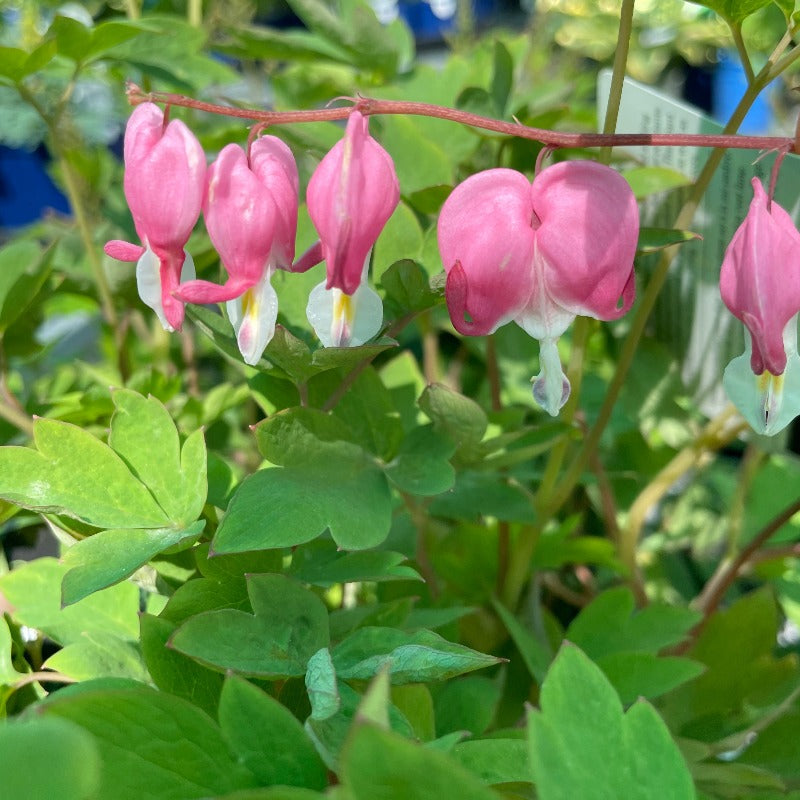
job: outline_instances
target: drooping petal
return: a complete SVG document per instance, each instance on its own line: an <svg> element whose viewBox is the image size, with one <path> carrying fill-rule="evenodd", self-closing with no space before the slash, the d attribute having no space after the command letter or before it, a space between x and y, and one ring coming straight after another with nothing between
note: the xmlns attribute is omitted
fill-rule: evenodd
<svg viewBox="0 0 800 800"><path fill-rule="evenodd" d="M455 188L441 209L438 225L438 241L443 263L448 275L446 291L448 306L454 326L461 333L482 335L491 332L518 314L526 306L533 288L534 224L529 182L525 176L513 170L501 168L485 171L472 176Z"/></svg>
<svg viewBox="0 0 800 800"><path fill-rule="evenodd" d="M785 428L794 418L800 415L800 357L797 352L797 316L789 321L783 332L783 345L786 358L783 372L777 375L765 369L760 375L753 372L751 362L753 354L751 337L747 335L746 352L731 361L723 373L723 386L728 396L755 432L765 435L775 435Z"/></svg>
<svg viewBox="0 0 800 800"><path fill-rule="evenodd" d="M136 270L137 289L140 299L148 306L155 311L164 329L170 332L181 329L184 317L184 304L172 296L179 281L193 281L196 275L193 260L188 253L183 253L184 259L180 265L180 275L176 276L175 264L166 264L148 247L138 260Z"/></svg>
<svg viewBox="0 0 800 800"><path fill-rule="evenodd" d="M273 136L262 136L253 143L250 150L250 167L263 186L267 188L272 196L276 209L273 242L273 259L277 268L290 269L294 258L298 211L299 176L295 160L289 147L281 140Z"/></svg>
<svg viewBox="0 0 800 800"><path fill-rule="evenodd" d="M571 389L569 381L563 372L557 348L557 341L551 338L545 338L540 341L540 374L533 379L533 396L536 402L552 416L557 416L560 410L567 401L569 397Z"/></svg>
<svg viewBox="0 0 800 800"><path fill-rule="evenodd" d="M230 276L253 285L262 277L272 250L278 212L271 191L250 168L244 150L235 143L224 148L209 169L206 190L203 200L203 210L208 233Z"/></svg>
<svg viewBox="0 0 800 800"><path fill-rule="evenodd" d="M570 161L555 164L542 171L534 180L531 189L533 209L541 224L536 233L536 293L543 292L568 313L605 320L617 319L630 309L635 294L633 264L638 239L639 219L636 199L627 181L611 168L591 161ZM547 306L547 301L532 297L533 306Z"/></svg>
<svg viewBox="0 0 800 800"><path fill-rule="evenodd" d="M268 270L254 286L227 303L227 312L236 334L238 347L246 364L253 365L257 364L274 334L278 311L278 297L271 283L272 270Z"/></svg>
<svg viewBox="0 0 800 800"><path fill-rule="evenodd" d="M755 177L752 181L754 196L744 222L737 230L725 254L720 275L720 291L723 300L731 312L746 325L752 338L751 371L757 375L767 371L775 375L783 374L786 364L787 354L784 347L784 331L790 319L800 311L800 235L786 211L773 201L768 208L768 199L759 180Z"/></svg>
<svg viewBox="0 0 800 800"><path fill-rule="evenodd" d="M168 251L178 252L183 249L199 216L203 192L206 168L205 158L201 145L185 125L180 120L173 120L165 128L162 110L152 103L143 103L135 108L127 124L124 145L124 158L125 162L124 191L139 237L157 253Z"/></svg>
<svg viewBox="0 0 800 800"><path fill-rule="evenodd" d="M119 240L113 240L108 242L104 246L104 252L109 256L115 259L126 262L137 262L144 253L146 249L139 245Z"/></svg>
<svg viewBox="0 0 800 800"><path fill-rule="evenodd" d="M307 193L308 212L320 236L322 250L327 266L327 287L339 289L349 295L355 293L361 281L362 267L366 257L399 201L399 185L391 157L368 133L368 119L356 110L349 117L344 137L324 157L311 177Z"/></svg>
<svg viewBox="0 0 800 800"><path fill-rule="evenodd" d="M374 337L381 329L383 322L382 302L379 295L365 283L361 284L353 295L347 295L337 288L327 289L325 281L314 287L310 294L307 306L307 318L324 347L347 347L360 346Z"/></svg>

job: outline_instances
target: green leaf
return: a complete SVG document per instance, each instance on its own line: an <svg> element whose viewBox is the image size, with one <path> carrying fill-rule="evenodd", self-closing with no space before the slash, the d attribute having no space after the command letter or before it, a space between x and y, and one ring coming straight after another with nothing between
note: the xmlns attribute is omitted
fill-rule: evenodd
<svg viewBox="0 0 800 800"><path fill-rule="evenodd" d="M492 604L519 651L531 676L541 685L552 658L552 653L548 642L543 642L532 633L527 630L496 598Z"/></svg>
<svg viewBox="0 0 800 800"><path fill-rule="evenodd" d="M100 783L101 767L97 746L93 738L80 727L58 718L31 717L0 722L0 764L4 765L2 783L3 797L34 800L41 798L57 798L61 800L84 800L95 797Z"/></svg>
<svg viewBox="0 0 800 800"><path fill-rule="evenodd" d="M260 453L273 464L284 466L299 466L312 464L319 459L320 449L325 444L340 442L352 442L352 435L345 424L336 416L313 408L295 407L285 409L268 417L253 428Z"/></svg>
<svg viewBox="0 0 800 800"><path fill-rule="evenodd" d="M630 704L640 697L651 699L661 696L678 686L694 679L705 671L705 667L696 661L678 657L659 657L651 653L643 652L619 652L597 659L597 663L616 690L624 704Z"/></svg>
<svg viewBox="0 0 800 800"><path fill-rule="evenodd" d="M0 686L6 685L6 686L15 684L23 675L14 666L12 656L12 637L5 617L0 617ZM2 703L0 703L0 717L2 714Z"/></svg>
<svg viewBox="0 0 800 800"><path fill-rule="evenodd" d="M529 761L529 747L523 739L497 739L470 740L456 743L450 752L451 757L465 768L479 777L481 781L489 785L505 783L529 783L531 779L531 769Z"/></svg>
<svg viewBox="0 0 800 800"><path fill-rule="evenodd" d="M730 24L738 24L751 15L770 4L773 0L690 0L690 2L709 8L717 12L721 16Z"/></svg>
<svg viewBox="0 0 800 800"><path fill-rule="evenodd" d="M279 785L296 786L322 790L327 784L327 772L314 747L300 723L286 707L260 689L243 679L233 676L225 681L219 703L219 720L223 735L240 762L251 771L262 785Z"/></svg>
<svg viewBox="0 0 800 800"><path fill-rule="evenodd" d="M379 467L358 448L344 441L319 446L316 463L293 467L284 467L261 470L245 479L231 500L228 510L213 540L213 550L220 554L292 546L310 541L328 529L338 545L345 549L368 549L381 543L388 534L391 522L391 496L386 479Z"/></svg>
<svg viewBox="0 0 800 800"><path fill-rule="evenodd" d="M461 455L469 457L483 438L488 425L488 420L485 413L476 402L441 384L431 384L425 390L418 400L421 409L432 421L436 429L451 439L457 447Z"/></svg>
<svg viewBox="0 0 800 800"><path fill-rule="evenodd" d="M575 646L565 645L556 657L542 686L540 701L542 710L532 712L529 718L529 739L531 764L538 797L542 800L556 800L583 797L613 800L624 797L628 800L653 800L668 797L672 800L694 800L695 792L691 777L681 754L660 717L645 701L639 702L624 715L621 702L599 668Z"/></svg>
<svg viewBox="0 0 800 800"><path fill-rule="evenodd" d="M396 456L385 468L385 473L400 490L416 495L427 496L437 495L452 488L455 480L455 472L449 461L456 448L449 438L440 434L430 425L413 429L404 439Z"/></svg>
<svg viewBox="0 0 800 800"><path fill-rule="evenodd" d="M189 618L175 632L169 642L170 646L202 663L222 670L231 669L243 674L272 678L298 677L304 675L309 659L320 649L329 645L328 618L327 609L320 599L291 578L277 574L247 576L248 593L254 615L232 609L205 612Z"/></svg>
<svg viewBox="0 0 800 800"><path fill-rule="evenodd" d="M513 85L513 75L514 65L513 58L505 45L498 39L494 41L493 64L493 71L490 92L494 105L496 115L502 118L504 116Z"/></svg>
<svg viewBox="0 0 800 800"><path fill-rule="evenodd" d="M18 505L34 510L61 513L98 527L109 528L160 528L169 524L169 520L142 483L131 472L125 463L112 449L77 426L49 419L37 419L34 423L34 441L38 450L20 447L0 447L0 496Z"/></svg>
<svg viewBox="0 0 800 800"><path fill-rule="evenodd" d="M0 335L24 312L41 288L51 271L50 259L44 255L35 242L28 240L17 240L0 249Z"/></svg>
<svg viewBox="0 0 800 800"><path fill-rule="evenodd" d="M349 63L349 56L344 49L333 44L318 35L305 30L286 29L274 30L261 26L245 26L229 32L236 44L222 47L221 51L237 56L257 60L271 60L314 63L329 62L344 64Z"/></svg>
<svg viewBox="0 0 800 800"><path fill-rule="evenodd" d="M61 561L68 570L62 582L62 605L67 606L78 601L99 590L124 580L155 556L172 547L194 541L202 532L206 522L201 520L185 529L164 528L147 530L135 529L113 529L99 532L78 542L69 548Z"/></svg>
<svg viewBox="0 0 800 800"><path fill-rule="evenodd" d="M398 205L381 232L375 244L372 264L373 268L373 281L385 285L383 278L390 266L402 259L414 259L418 257L421 251L423 243L423 234L421 226L415 214L402 200ZM404 309L405 313L416 309L409 307Z"/></svg>
<svg viewBox="0 0 800 800"><path fill-rule="evenodd" d="M400 686L391 686L391 700L394 705L405 717L412 726L415 738L425 742L432 741L436 737L433 699L427 686L423 684L408 684Z"/></svg>
<svg viewBox="0 0 800 800"><path fill-rule="evenodd" d="M328 648L322 648L309 659L305 679L305 683L312 709L311 718L315 720L324 720L334 715L341 708L341 699L338 689L336 675Z"/></svg>
<svg viewBox="0 0 800 800"><path fill-rule="evenodd" d="M631 590L625 586L604 591L584 608L566 630L565 639L577 645L591 658L601 658L614 653L636 651L653 652L680 643L702 616L697 612L686 608L654 603L639 611L635 611L635 601Z"/></svg>
<svg viewBox="0 0 800 800"><path fill-rule="evenodd" d="M427 136L413 120L407 117L393 116L383 120L383 130L381 138L384 147L391 153L403 195L408 195L430 187L444 184L453 185L455 181L453 166L445 149L446 143L441 144Z"/></svg>
<svg viewBox="0 0 800 800"><path fill-rule="evenodd" d="M713 615L695 643L686 655L707 666L706 673L673 691L661 700L660 708L673 729L684 735L707 741L726 737L741 730L741 744L746 743L747 732L755 721L771 714L799 686L795 657L775 658L775 638L778 627L778 610L770 590L763 589L745 595L728 608Z"/></svg>
<svg viewBox="0 0 800 800"><path fill-rule="evenodd" d="M130 678L144 683L148 681L148 674L143 662L138 648L133 642L122 639L116 635L101 631L91 631L83 633L80 639L68 644L49 657L44 663L43 667L57 671L78 681L85 681L102 677Z"/></svg>
<svg viewBox="0 0 800 800"><path fill-rule="evenodd" d="M424 630L408 633L391 628L373 627L364 627L356 630L333 649L332 658L338 676L342 679L369 680L388 662L391 666L391 679L393 684L399 684L442 680L499 663L499 659L446 640L432 632Z"/></svg>
<svg viewBox="0 0 800 800"><path fill-rule="evenodd" d="M345 683L339 683L341 706L338 712L323 720L316 720L310 716L305 723L305 728L315 745L319 754L330 770L339 771L339 755L362 705L362 696ZM388 707L390 727L396 732L406 736L411 736L413 732L408 722L392 704Z"/></svg>
<svg viewBox="0 0 800 800"><path fill-rule="evenodd" d="M254 777L233 759L218 727L204 712L182 699L147 688L96 689L87 684L80 693L57 693L42 709L46 718L66 720L79 726L92 735L101 761L100 786L94 798L98 800L140 800L144 796L190 800L223 794L255 785Z"/></svg>
<svg viewBox="0 0 800 800"><path fill-rule="evenodd" d="M415 261L404 259L392 263L383 273L380 280L387 295L387 303L397 316L411 312L422 311L437 305L441 300L441 296L431 289L427 274L421 266Z"/></svg>
<svg viewBox="0 0 800 800"><path fill-rule="evenodd" d="M496 795L482 784L480 780L441 752L416 745L392 732L383 730L370 725L362 724L355 728L342 754L341 777L354 800L376 800L376 787L380 787L380 800L441 800L445 798L458 798L462 800L496 800Z"/></svg>
<svg viewBox="0 0 800 800"><path fill-rule="evenodd" d="M692 184L691 178L681 172L666 167L656 166L642 166L632 168L621 173L629 184L637 200L641 200L653 194Z"/></svg>
<svg viewBox="0 0 800 800"><path fill-rule="evenodd" d="M82 23L70 17L56 15L45 36L56 39L58 54L79 63L85 59L91 40L91 31Z"/></svg>
<svg viewBox="0 0 800 800"><path fill-rule="evenodd" d="M145 484L161 507L175 524L184 526L194 522L202 511L207 496L206 451L202 429L188 437L181 449L177 428L163 404L156 397L145 398L134 391L118 389L112 392L115 411L112 417L109 444L124 460L136 477Z"/></svg>
<svg viewBox="0 0 800 800"><path fill-rule="evenodd" d="M458 471L453 489L436 497L429 507L429 512L435 515L457 519L477 520L485 516L493 516L500 520L515 522L533 523L536 518L530 498L519 488L510 484L504 475L493 472Z"/></svg>
<svg viewBox="0 0 800 800"><path fill-rule="evenodd" d="M402 565L407 556L390 551L380 550L358 551L350 553L340 553L333 543L321 541L319 548L306 548L296 552L289 572L297 579L310 584L326 588L338 583L359 582L380 582L402 580L423 580L417 571L410 567Z"/></svg>
<svg viewBox="0 0 800 800"><path fill-rule="evenodd" d="M81 640L85 632L109 633L122 639L136 640L138 633L139 590L131 583L122 583L96 593L66 608L61 607L61 584L67 568L51 558L41 558L22 565L0 577L0 591L14 609L13 617L17 622L41 631L58 643L64 645Z"/></svg>
<svg viewBox="0 0 800 800"><path fill-rule="evenodd" d="M19 48L0 46L0 74L13 82L17 82L25 76L25 64L28 58L28 52Z"/></svg>
<svg viewBox="0 0 800 800"><path fill-rule="evenodd" d="M139 36L147 29L147 25L129 20L112 20L98 24L91 34L91 38L84 57L84 61L91 61L109 54L118 46Z"/></svg>
<svg viewBox="0 0 800 800"><path fill-rule="evenodd" d="M168 620L143 613L140 618L140 636L142 653L145 663L153 682L160 690L185 699L207 712L212 718L216 718L219 699L224 679L219 673L202 666L176 650L166 646L176 626Z"/></svg>
<svg viewBox="0 0 800 800"><path fill-rule="evenodd" d="M682 244L691 241L701 239L700 235L689 231L673 229L661 228L642 227L639 231L639 236L637 246L637 253L642 254L654 253L673 245Z"/></svg>
<svg viewBox="0 0 800 800"><path fill-rule="evenodd" d="M480 735L490 727L501 696L500 685L486 677L471 675L460 679L448 682L437 691L434 700L436 727L436 736L442 736L457 730L466 731L474 735Z"/></svg>

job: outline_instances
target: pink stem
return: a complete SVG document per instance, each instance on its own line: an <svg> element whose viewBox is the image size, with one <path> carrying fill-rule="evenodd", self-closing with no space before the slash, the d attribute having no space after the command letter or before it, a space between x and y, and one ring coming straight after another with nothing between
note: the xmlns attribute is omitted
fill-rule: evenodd
<svg viewBox="0 0 800 800"><path fill-rule="evenodd" d="M158 92L147 93L134 84L128 84L127 92L129 101L133 106L143 102L159 102L273 125L280 124L345 120L355 107L364 115L415 115L439 118L516 137L530 139L555 147L569 148L630 146L703 147L763 150L787 149L787 152L797 152L795 139L787 137L728 135L639 133L635 134L602 134L562 132L530 127L517 122L506 122L463 111L425 103L359 98L354 106L301 111L263 111L252 109L239 109L200 101L181 95Z"/></svg>

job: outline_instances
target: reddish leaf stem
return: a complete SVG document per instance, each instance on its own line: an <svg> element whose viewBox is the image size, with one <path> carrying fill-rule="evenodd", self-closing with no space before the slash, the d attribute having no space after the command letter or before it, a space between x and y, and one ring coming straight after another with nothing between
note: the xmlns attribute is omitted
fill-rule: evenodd
<svg viewBox="0 0 800 800"><path fill-rule="evenodd" d="M602 134L562 132L526 126L518 122L508 122L434 104L359 97L352 106L296 111L264 111L255 109L235 108L201 101L178 94L144 91L130 82L126 88L129 101L133 106L143 102L156 102L239 118L268 125L345 120L355 107L364 115L413 115L439 118L507 135L534 140L553 147L570 148L632 146L698 147L773 150L785 149L789 152L797 152L795 139L790 137L732 135L638 133L634 134Z"/></svg>

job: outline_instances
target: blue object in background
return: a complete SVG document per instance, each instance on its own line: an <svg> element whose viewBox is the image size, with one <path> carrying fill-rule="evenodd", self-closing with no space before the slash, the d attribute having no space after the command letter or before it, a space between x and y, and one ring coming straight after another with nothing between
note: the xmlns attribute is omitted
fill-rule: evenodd
<svg viewBox="0 0 800 800"><path fill-rule="evenodd" d="M9 229L24 226L37 220L50 210L66 214L70 213L69 203L50 178L45 169L47 161L46 151L42 148L32 151L10 148L0 145L0 229Z"/></svg>
<svg viewBox="0 0 800 800"><path fill-rule="evenodd" d="M744 70L736 52L720 51L718 64L713 76L713 117L722 124L727 123L747 88L747 82ZM759 94L740 126L738 132L743 134L758 135L770 132L773 120L773 114L769 99L772 90L771 85Z"/></svg>

